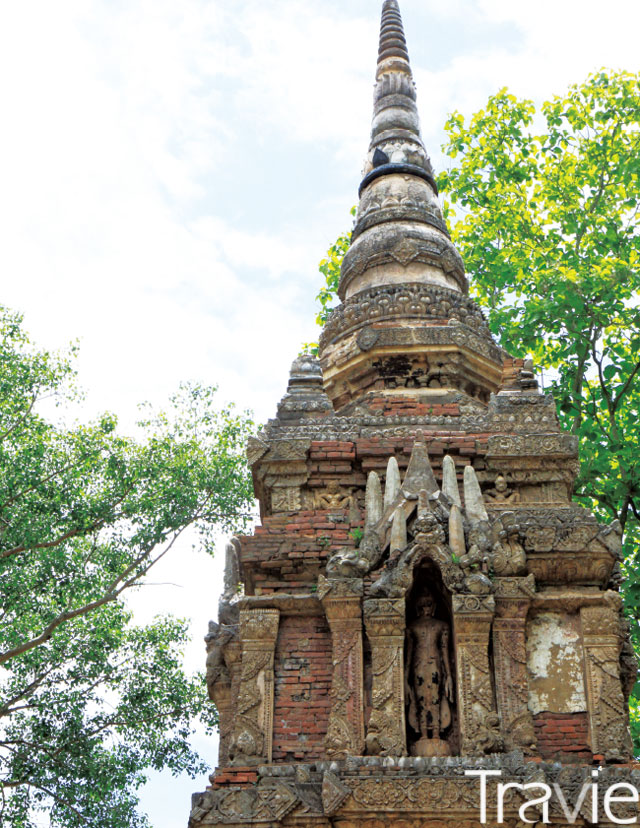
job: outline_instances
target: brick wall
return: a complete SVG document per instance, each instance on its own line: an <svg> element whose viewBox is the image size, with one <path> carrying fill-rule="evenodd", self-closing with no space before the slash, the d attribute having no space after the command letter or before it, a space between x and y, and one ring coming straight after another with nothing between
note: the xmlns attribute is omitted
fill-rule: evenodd
<svg viewBox="0 0 640 828"><path fill-rule="evenodd" d="M332 669L331 634L324 616L289 616L281 618L275 654L275 665L273 761L310 761L323 757L323 741L326 733L329 713Z"/></svg>
<svg viewBox="0 0 640 828"><path fill-rule="evenodd" d="M241 537L241 567L248 594L268 594L282 588L289 592L308 592L316 587L318 574L324 570L328 556L337 549L356 545L354 538L349 534L354 527L361 525L361 521L352 525L349 519L348 510L330 510L305 511L294 514L282 514L266 517L256 529L254 535Z"/></svg>
<svg viewBox="0 0 640 828"><path fill-rule="evenodd" d="M534 722L539 754L544 759L557 760L565 762L571 762L592 761L592 753L588 744L588 724L587 713L579 713L567 714L543 712L534 716Z"/></svg>
<svg viewBox="0 0 640 828"><path fill-rule="evenodd" d="M385 396L366 401L367 407L373 414L387 416L460 416L460 408L458 403L444 404L437 404L420 401L406 397L393 397Z"/></svg>
<svg viewBox="0 0 640 828"><path fill-rule="evenodd" d="M315 441L311 443L307 465L309 473L308 491L323 490L330 481L337 481L341 487L352 492L361 513L353 515L348 509L309 509L294 513L280 513L265 517L252 536L241 538L241 570L248 594L267 594L279 589L285 589L289 592L307 592L313 588L331 553L340 548L356 546L351 531L362 526L365 487L368 474L372 469L379 473L383 482L389 457L395 455L403 476L409 462L414 437L361 437L355 441ZM477 471L484 470L488 433L465 434L460 432L424 428L433 470L437 479L441 479L442 459L446 452L454 459L461 482L464 466L472 462Z"/></svg>
<svg viewBox="0 0 640 828"><path fill-rule="evenodd" d="M256 768L235 766L235 767L218 768L211 779L214 789L230 785L243 785L256 783L258 777Z"/></svg>

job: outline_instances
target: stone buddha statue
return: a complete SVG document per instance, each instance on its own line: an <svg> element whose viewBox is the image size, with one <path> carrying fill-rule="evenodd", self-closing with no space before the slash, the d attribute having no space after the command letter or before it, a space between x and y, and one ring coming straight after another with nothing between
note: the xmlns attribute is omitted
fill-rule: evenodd
<svg viewBox="0 0 640 828"><path fill-rule="evenodd" d="M454 702L454 691L449 652L450 627L448 623L434 617L436 604L433 596L427 592L418 598L415 607L417 617L407 626L405 662L405 689L408 723L419 736L419 740L411 746L411 754L421 756L449 755L449 747L442 737L452 721L452 706Z"/></svg>

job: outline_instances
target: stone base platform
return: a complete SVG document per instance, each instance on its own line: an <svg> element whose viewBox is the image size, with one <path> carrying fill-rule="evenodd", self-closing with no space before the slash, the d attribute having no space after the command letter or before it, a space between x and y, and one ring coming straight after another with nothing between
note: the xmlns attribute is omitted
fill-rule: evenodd
<svg viewBox="0 0 640 828"><path fill-rule="evenodd" d="M194 795L189 828L223 825L229 828L291 826L314 828L473 828L502 825L512 828L543 825L614 826L624 819L640 821L640 807L632 802L632 790L640 790L640 764L618 765L603 768L593 765L566 765L526 760L521 751L478 758L458 757L372 757L352 756L343 761L323 761L310 764L288 764L243 768L218 769L211 777L212 784L204 793ZM606 800L607 791L620 782L626 786L610 793L629 801ZM530 804L549 792L548 806ZM597 807L594 815L592 797L594 783L597 787ZM499 785L517 784L500 794ZM499 810L502 799L502 818Z"/></svg>

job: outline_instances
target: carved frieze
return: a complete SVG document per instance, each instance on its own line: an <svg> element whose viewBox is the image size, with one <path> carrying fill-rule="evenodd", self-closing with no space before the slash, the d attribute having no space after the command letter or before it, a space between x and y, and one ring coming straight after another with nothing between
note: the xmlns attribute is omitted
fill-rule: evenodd
<svg viewBox="0 0 640 828"><path fill-rule="evenodd" d="M310 441L305 439L283 439L270 442L270 451L268 461L282 461L305 460L310 443Z"/></svg>
<svg viewBox="0 0 640 828"><path fill-rule="evenodd" d="M395 327L380 328L378 338L375 344L376 349L401 346L411 347L416 345L449 347L456 345L474 352L486 358L490 363L501 364L501 351L493 342L490 337L483 336L475 330L463 324L458 323L431 327ZM473 366L463 359L457 360L461 372L473 372ZM493 370L498 371L497 367Z"/></svg>
<svg viewBox="0 0 640 828"><path fill-rule="evenodd" d="M273 672L274 654L279 622L279 611L275 609L249 609L240 611L240 636L242 644L242 665L233 728L228 751L230 760L235 764L253 765L271 761L273 721L273 690L274 676Z"/></svg>
<svg viewBox="0 0 640 828"><path fill-rule="evenodd" d="M577 436L561 432L559 433L528 435L495 435L488 438L487 458L500 457L504 456L508 457L528 455L546 457L544 456L572 457L577 455L578 447Z"/></svg>
<svg viewBox="0 0 640 828"><path fill-rule="evenodd" d="M462 755L475 755L499 751L503 747L494 695L489 654L490 632L495 609L495 598L491 595L453 595L454 636L457 674L458 706L462 746Z"/></svg>
<svg viewBox="0 0 640 828"><path fill-rule="evenodd" d="M358 238L347 252L342 265L339 293L342 298L351 284L371 268L397 264L405 268L411 264L428 265L439 269L453 280L465 295L468 290L462 259L450 240L439 231L427 225L413 225L412 230L394 231L393 224L385 224L376 228L372 228L369 233Z"/></svg>
<svg viewBox="0 0 640 828"><path fill-rule="evenodd" d="M362 629L362 611L361 607L362 581L358 579L327 579L321 576L319 591L331 631L333 672L330 696L331 704L327 733L325 739L326 755L333 758L342 758L350 754L362 754L364 750Z"/></svg>
<svg viewBox="0 0 640 828"><path fill-rule="evenodd" d="M475 809L475 813L479 814L480 792L477 780L461 778L437 778L395 779L373 778L355 782L352 788L352 805L347 804L345 811L359 809L373 810L381 812L423 812L437 814L465 811Z"/></svg>
<svg viewBox="0 0 640 828"><path fill-rule="evenodd" d="M366 746L368 754L398 756L406 754L404 678L405 604L404 598L390 599L369 599L364 602L364 622L371 648L372 666L372 709L367 728Z"/></svg>
<svg viewBox="0 0 640 828"><path fill-rule="evenodd" d="M440 320L456 319L474 329L488 331L485 319L478 305L466 296L456 291L444 287L414 283L398 285L386 285L369 289L358 293L333 310L321 334L320 341L321 350L330 342L350 331L355 330L373 322L384 321L395 318L412 318Z"/></svg>
<svg viewBox="0 0 640 828"><path fill-rule="evenodd" d="M594 753L603 755L607 760L626 761L632 755L628 723L628 713L622 687L620 668L620 654L621 646L619 618L615 609L609 605L583 607L580 611L585 657L587 700L589 713L591 746Z"/></svg>
<svg viewBox="0 0 640 828"><path fill-rule="evenodd" d="M257 823L271 825L276 821L280 821L300 803L300 798L295 788L282 781L268 781L252 787L231 786L227 789L208 791L199 799L191 813L190 825L225 825L234 826Z"/></svg>

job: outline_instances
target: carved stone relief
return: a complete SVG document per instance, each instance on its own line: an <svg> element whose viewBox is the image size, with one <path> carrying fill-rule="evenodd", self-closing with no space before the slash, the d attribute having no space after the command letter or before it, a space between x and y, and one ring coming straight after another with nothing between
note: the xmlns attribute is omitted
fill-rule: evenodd
<svg viewBox="0 0 640 828"><path fill-rule="evenodd" d="M587 696L590 721L591 746L594 754L602 754L609 761L627 761L632 754L628 723L628 713L622 688L620 670L620 650L621 646L619 621L616 609L610 606L582 607L580 612L585 656Z"/></svg>
<svg viewBox="0 0 640 828"><path fill-rule="evenodd" d="M529 455L536 457L554 455L562 457L567 456L577 456L578 446L577 438L573 435L565 433L555 433L551 434L538 434L534 436L524 435L497 435L489 437L488 441L487 458L506 456L516 457Z"/></svg>
<svg viewBox="0 0 640 828"><path fill-rule="evenodd" d="M346 489L340 485L337 481L333 480L328 483L326 488L314 493L314 509L349 509L352 503L351 490Z"/></svg>
<svg viewBox="0 0 640 828"><path fill-rule="evenodd" d="M207 648L206 677L209 697L215 703L219 718L219 729L220 739L219 760L220 764L226 764L228 760L228 748L234 721L235 699L239 688L241 661L241 646L236 628L209 622L209 632L205 638Z"/></svg>
<svg viewBox="0 0 640 828"><path fill-rule="evenodd" d="M418 595L414 603L414 619L408 624L406 640L405 689L407 697L407 723L419 737L411 746L411 754L425 756L446 755L450 752L445 737L453 721L452 710L455 704L453 676L449 648L451 633L449 622L434 617L437 599L428 590Z"/></svg>
<svg viewBox="0 0 640 828"><path fill-rule="evenodd" d="M368 754L374 755L397 756L406 755L404 678L403 671L403 651L405 639L405 598L391 599L369 599L364 602L364 618L367 635L371 646L372 668L372 712L367 726L366 749Z"/></svg>
<svg viewBox="0 0 640 828"><path fill-rule="evenodd" d="M284 486L274 486L271 493L271 509L273 513L293 511L298 511L301 507L300 486Z"/></svg>
<svg viewBox="0 0 640 828"><path fill-rule="evenodd" d="M519 500L519 493L508 486L506 479L503 475L499 475L495 478L494 487L489 489L484 492L487 506L497 506L504 508L514 504Z"/></svg>
<svg viewBox="0 0 640 828"><path fill-rule="evenodd" d="M357 808L382 812L421 812L439 814L471 810L476 808L475 813L479 813L480 797L479 786L475 780L456 778L394 779L372 778L356 782L352 789L353 806L348 810L353 810Z"/></svg>
<svg viewBox="0 0 640 828"><path fill-rule="evenodd" d="M493 647L495 667L495 680L497 704L505 750L521 749L526 754L534 754L536 742L532 715L528 707L529 696L526 643L526 619L530 604L533 578L502 578L496 594L496 616L493 623Z"/></svg>
<svg viewBox="0 0 640 828"><path fill-rule="evenodd" d="M527 571L527 560L526 553L520 541L520 535L518 527L510 513L506 513L493 525L493 533L497 538L491 549L491 565L494 573L499 576L518 575L524 575Z"/></svg>
<svg viewBox="0 0 640 828"><path fill-rule="evenodd" d="M461 750L463 755L475 755L499 751L502 747L499 719L496 709L489 656L489 640L492 622L495 611L495 600L493 596L453 595L453 610L458 696L461 738Z"/></svg>
<svg viewBox="0 0 640 828"><path fill-rule="evenodd" d="M361 599L362 595L362 581L357 579L322 579L319 588L320 595L331 630L333 670L331 692L331 708L325 743L326 755L333 758L343 758L350 754L361 755L364 751L363 688L362 619Z"/></svg>
<svg viewBox="0 0 640 828"><path fill-rule="evenodd" d="M226 825L232 828L250 823L273 825L275 821L280 821L301 803L297 789L282 781L270 781L250 788L234 786L222 790L208 791L202 796L191 813L190 825Z"/></svg>
<svg viewBox="0 0 640 828"><path fill-rule="evenodd" d="M242 664L240 682L236 704L236 714L228 752L230 760L235 764L253 765L271 761L273 721L273 676L274 653L279 623L279 611L275 609L240 610L240 636L242 644Z"/></svg>

